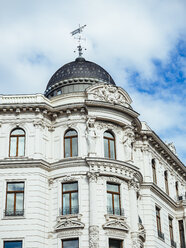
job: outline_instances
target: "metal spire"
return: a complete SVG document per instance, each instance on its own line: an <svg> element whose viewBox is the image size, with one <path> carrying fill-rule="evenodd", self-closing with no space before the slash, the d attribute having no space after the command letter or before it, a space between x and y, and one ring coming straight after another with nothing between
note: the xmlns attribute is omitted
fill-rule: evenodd
<svg viewBox="0 0 186 248"><path fill-rule="evenodd" d="M76 37L73 37L78 40L78 43L77 50L79 54L79 57L82 57L83 53L83 49L86 50L86 48L83 48L81 44L81 41L86 39L84 38L82 38L82 34L80 34L84 31L83 30L86 26L87 25L80 26L79 24L79 28L71 32L71 35ZM76 52L75 50L74 52ZM75 36L76 35L78 36Z"/></svg>

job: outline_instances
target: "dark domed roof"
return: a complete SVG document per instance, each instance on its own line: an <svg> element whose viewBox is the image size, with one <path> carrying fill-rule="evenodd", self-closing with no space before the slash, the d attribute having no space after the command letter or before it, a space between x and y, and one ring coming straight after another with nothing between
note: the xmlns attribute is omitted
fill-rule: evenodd
<svg viewBox="0 0 186 248"><path fill-rule="evenodd" d="M112 78L109 74L109 73L105 71L102 67L92 62L88 61L81 57L79 57L74 61L67 64L66 64L56 71L49 81L47 87L47 89L53 85L61 81L69 79L80 78L87 78L98 79L105 82L106 83L110 83L114 85L116 85L115 84Z"/></svg>

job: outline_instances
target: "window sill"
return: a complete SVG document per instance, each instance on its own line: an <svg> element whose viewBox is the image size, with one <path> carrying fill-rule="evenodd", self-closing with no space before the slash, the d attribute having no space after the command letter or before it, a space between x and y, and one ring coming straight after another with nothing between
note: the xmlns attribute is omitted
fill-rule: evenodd
<svg viewBox="0 0 186 248"><path fill-rule="evenodd" d="M25 216L5 216L1 219L4 220L13 220L22 219L26 219Z"/></svg>
<svg viewBox="0 0 186 248"><path fill-rule="evenodd" d="M165 242L165 239L162 238L158 236L158 240L159 239L164 242Z"/></svg>
<svg viewBox="0 0 186 248"><path fill-rule="evenodd" d="M60 220L68 219L72 219L81 220L82 214L78 214L80 213L76 214L73 214L61 215L57 217L58 222Z"/></svg>
<svg viewBox="0 0 186 248"><path fill-rule="evenodd" d="M124 220L128 219L124 216L120 215L108 214L103 215L105 216L106 221L109 221L111 219L120 220Z"/></svg>

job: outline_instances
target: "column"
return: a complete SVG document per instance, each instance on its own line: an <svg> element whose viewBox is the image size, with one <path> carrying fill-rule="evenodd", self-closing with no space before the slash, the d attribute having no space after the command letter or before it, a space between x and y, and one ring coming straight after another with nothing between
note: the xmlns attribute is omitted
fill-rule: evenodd
<svg viewBox="0 0 186 248"><path fill-rule="evenodd" d="M99 173L95 172L89 172L88 171L87 176L89 179L89 211L90 209L89 218L89 248L99 248L99 227L97 224L97 219L98 221L97 214L97 179L99 175Z"/></svg>
<svg viewBox="0 0 186 248"><path fill-rule="evenodd" d="M141 243L138 236L138 221L139 223L138 217L139 219L138 214L137 198L136 193L139 189L139 185L137 181L134 180L136 179L133 179L128 182L129 191L129 195L130 211L130 220L131 234L132 244L132 248L139 248L141 247Z"/></svg>

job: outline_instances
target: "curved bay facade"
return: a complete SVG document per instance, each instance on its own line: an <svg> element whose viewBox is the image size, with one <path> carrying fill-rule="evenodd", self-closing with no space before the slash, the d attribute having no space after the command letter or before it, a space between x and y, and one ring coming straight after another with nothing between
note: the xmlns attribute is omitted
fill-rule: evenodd
<svg viewBox="0 0 186 248"><path fill-rule="evenodd" d="M50 88L46 90L46 98L43 94L29 95L0 96L0 141L1 145L0 154L0 211L1 215L0 224L0 238L1 246L5 248L13 247L74 248L90 248L163 247L185 247L186 213L185 179L186 175L185 167L175 153L175 148L172 144L166 145L148 126L145 122L140 122L138 118L139 114L131 107L131 98L122 88L115 86L113 80L109 83L109 74L100 70L98 74L102 79L95 77L96 73L88 73L84 72L83 77L66 79L56 81L56 76L54 84L50 81ZM85 59L78 62L86 63ZM82 67L78 65L79 71Z"/></svg>

